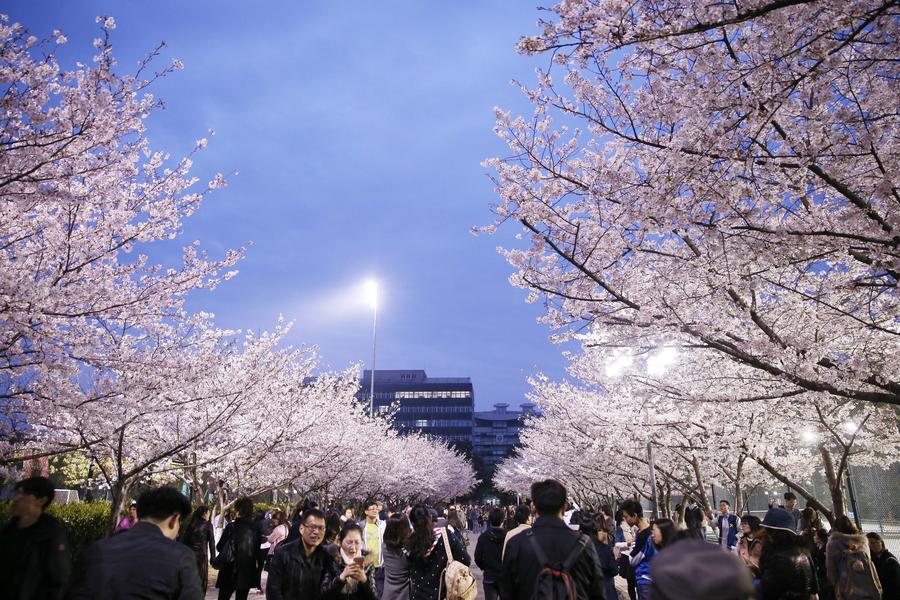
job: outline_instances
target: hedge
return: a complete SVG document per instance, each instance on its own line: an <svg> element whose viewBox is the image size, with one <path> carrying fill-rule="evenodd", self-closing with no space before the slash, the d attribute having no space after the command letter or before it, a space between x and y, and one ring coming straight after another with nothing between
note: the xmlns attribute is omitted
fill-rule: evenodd
<svg viewBox="0 0 900 600"><path fill-rule="evenodd" d="M107 525L111 507L110 502L100 501L94 502L82 502L63 505L53 504L48 508L48 512L62 522L67 530L73 561L77 561L81 553L92 543L106 536ZM0 502L0 527L4 526L9 519L10 501Z"/></svg>

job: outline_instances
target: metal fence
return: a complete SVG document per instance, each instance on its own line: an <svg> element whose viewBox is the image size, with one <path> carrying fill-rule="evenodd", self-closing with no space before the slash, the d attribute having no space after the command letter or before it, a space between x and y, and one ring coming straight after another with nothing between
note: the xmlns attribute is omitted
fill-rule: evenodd
<svg viewBox="0 0 900 600"><path fill-rule="evenodd" d="M866 467L852 467L850 473L860 525L864 533L877 532L885 539L886 547L895 554L900 554L900 463L895 463L888 468ZM774 486L758 490L749 497L743 512L753 514L762 518L768 508L769 499L775 496L781 498L788 489L783 486ZM817 474L809 481L802 482L803 486L810 490L825 506L831 508L832 504L823 475ZM734 499L729 491L715 486L712 491L711 501L728 500L734 507ZM845 486L845 503L850 516L856 516L848 491ZM805 507L805 501L798 495L798 508ZM828 523L823 520L823 526L828 527Z"/></svg>

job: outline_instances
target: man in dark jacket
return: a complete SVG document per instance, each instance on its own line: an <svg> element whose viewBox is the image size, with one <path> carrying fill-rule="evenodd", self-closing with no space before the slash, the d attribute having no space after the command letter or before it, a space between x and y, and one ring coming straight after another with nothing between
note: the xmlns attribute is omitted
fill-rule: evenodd
<svg viewBox="0 0 900 600"><path fill-rule="evenodd" d="M507 531L501 525L506 514L502 508L493 508L489 515L489 530L479 536L476 546L474 557L475 563L483 571L483 584L485 600L496 600L499 596L499 585L502 563L502 554L503 544Z"/></svg>
<svg viewBox="0 0 900 600"><path fill-rule="evenodd" d="M50 480L44 477L31 477L21 481L16 485L10 511L13 519L0 531L0 598L14 600L57 600L63 596L70 572L70 554L65 529L59 521L45 512L54 497L54 486Z"/></svg>
<svg viewBox="0 0 900 600"><path fill-rule="evenodd" d="M311 508L304 511L300 520L300 539L287 543L283 543L278 546L270 562L266 591L266 600L315 600L321 597L321 588L325 572L334 561L331 555L321 546L325 531L325 514L317 509Z"/></svg>
<svg viewBox="0 0 900 600"><path fill-rule="evenodd" d="M83 556L73 584L70 596L72 600L101 600L138 597L149 600L199 600L203 598L195 557L190 549L176 540L181 521L190 513L191 502L182 494L173 488L161 487L145 492L137 501L138 522L130 529L119 534L99 541L90 546Z"/></svg>
<svg viewBox="0 0 900 600"><path fill-rule="evenodd" d="M532 484L531 495L537 517L531 528L508 542L503 558L500 581L500 597L504 600L526 600L533 597L539 574L543 568L563 563L575 551L577 558L569 572L578 600L606 600L603 577L594 546L585 536L569 528L562 519L567 496L565 487L557 481L549 479ZM543 564L538 560L535 544L548 559Z"/></svg>

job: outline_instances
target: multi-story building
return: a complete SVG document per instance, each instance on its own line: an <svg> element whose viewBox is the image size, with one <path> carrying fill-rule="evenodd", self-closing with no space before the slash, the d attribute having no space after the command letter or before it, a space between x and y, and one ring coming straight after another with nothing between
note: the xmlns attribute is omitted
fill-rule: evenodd
<svg viewBox="0 0 900 600"><path fill-rule="evenodd" d="M481 466L485 471L484 475L492 475L497 464L504 458L508 456L519 443L519 435L524 425L525 418L535 413L535 405L531 403L524 403L520 405L521 411L508 411L509 405L505 403L496 403L493 411L475 412L473 416L472 451L474 455L480 459Z"/></svg>
<svg viewBox="0 0 900 600"><path fill-rule="evenodd" d="M423 370L375 370L373 408L376 413L384 414L396 410L394 425L401 430L414 430L446 440L461 448L470 447L472 432L472 418L474 407L474 389L470 378L429 378ZM372 379L370 370L364 370L359 395L360 400L368 403Z"/></svg>

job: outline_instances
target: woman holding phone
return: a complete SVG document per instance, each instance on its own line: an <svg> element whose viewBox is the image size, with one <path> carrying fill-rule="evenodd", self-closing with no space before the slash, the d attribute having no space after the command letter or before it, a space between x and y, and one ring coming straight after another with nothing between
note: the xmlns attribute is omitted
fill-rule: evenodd
<svg viewBox="0 0 900 600"><path fill-rule="evenodd" d="M374 568L371 561L367 561L361 549L363 537L363 533L359 525L354 522L350 521L344 524L338 536L338 554L330 570L326 571L323 576L322 591L324 597L360 600L376 600L374 576Z"/></svg>

